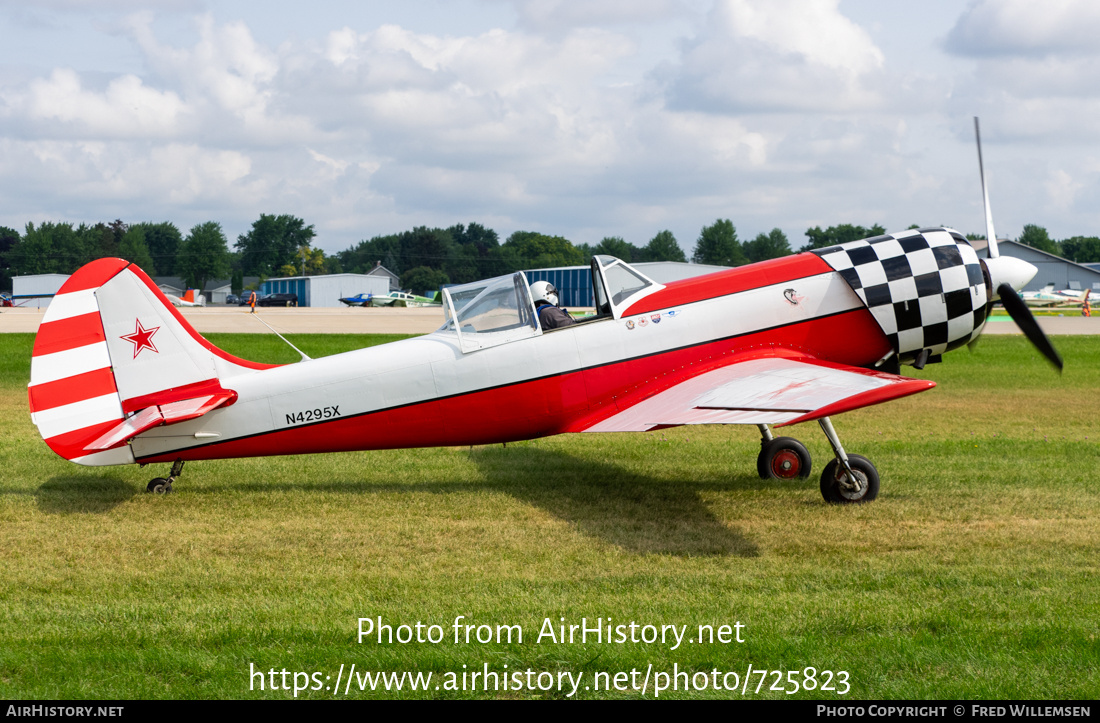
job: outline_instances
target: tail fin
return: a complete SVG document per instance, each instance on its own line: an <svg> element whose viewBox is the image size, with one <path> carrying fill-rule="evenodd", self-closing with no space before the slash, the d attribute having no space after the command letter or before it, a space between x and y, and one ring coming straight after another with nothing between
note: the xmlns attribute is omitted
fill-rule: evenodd
<svg viewBox="0 0 1100 723"><path fill-rule="evenodd" d="M236 395L220 383L240 374L270 367L233 357L205 341L172 305L143 271L125 260L108 258L90 262L73 274L54 297L43 318L33 347L29 396L32 419L49 446L62 457L87 466L134 463L128 440L148 428L193 418L235 400Z"/></svg>

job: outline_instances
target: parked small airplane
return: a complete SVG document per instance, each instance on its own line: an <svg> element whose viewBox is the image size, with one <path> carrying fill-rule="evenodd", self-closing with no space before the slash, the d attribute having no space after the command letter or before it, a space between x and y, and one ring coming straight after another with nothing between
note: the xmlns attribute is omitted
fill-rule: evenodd
<svg viewBox="0 0 1100 723"><path fill-rule="evenodd" d="M204 307L206 304L205 296L198 294L195 289L188 289L181 298L171 294L164 295L172 305L179 307Z"/></svg>
<svg viewBox="0 0 1100 723"><path fill-rule="evenodd" d="M360 307L369 306L372 298L374 294L368 293L360 293L354 296L341 298L338 300L346 305L354 307L356 306Z"/></svg>
<svg viewBox="0 0 1100 723"><path fill-rule="evenodd" d="M441 302L433 299L403 291L394 291L385 296L374 295L370 300L369 305L373 307L411 307L442 306Z"/></svg>
<svg viewBox="0 0 1100 723"><path fill-rule="evenodd" d="M211 345L172 307L144 272L122 259L99 259L71 276L48 308L34 345L29 390L31 416L51 450L82 465L173 463L168 477L149 481L149 492L170 492L186 460L509 442L571 432L647 431L681 425L736 424L757 426L762 438L756 469L762 478L805 479L812 469L809 451L795 439L774 436L771 428L817 419L835 454L821 475L820 492L829 503L872 501L879 491L879 474L869 459L845 451L830 419L834 415L927 390L935 383L897 375L902 363L921 368L978 337L998 296L1030 339L1057 365L1062 363L1016 292L1037 270L1022 260L999 256L995 240L982 260L962 235L948 228L923 228L858 241L661 285L615 257L595 256L590 265L596 315L552 331L541 328L525 274L521 272L443 290L446 323L433 334L290 365L274 366L239 359ZM995 239L987 203L988 238Z"/></svg>
<svg viewBox="0 0 1100 723"><path fill-rule="evenodd" d="M394 291L384 295L379 295L363 293L351 297L339 298L341 302L349 306L370 307L411 307L442 306L441 301L403 291Z"/></svg>

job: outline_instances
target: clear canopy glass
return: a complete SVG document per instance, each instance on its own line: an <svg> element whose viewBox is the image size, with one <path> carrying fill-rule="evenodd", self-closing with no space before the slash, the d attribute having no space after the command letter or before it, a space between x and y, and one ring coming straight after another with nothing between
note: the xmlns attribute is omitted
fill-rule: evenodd
<svg viewBox="0 0 1100 723"><path fill-rule="evenodd" d="M483 348L534 335L539 332L525 275L521 272L487 280L444 288L446 322L439 332L457 332L463 351Z"/></svg>

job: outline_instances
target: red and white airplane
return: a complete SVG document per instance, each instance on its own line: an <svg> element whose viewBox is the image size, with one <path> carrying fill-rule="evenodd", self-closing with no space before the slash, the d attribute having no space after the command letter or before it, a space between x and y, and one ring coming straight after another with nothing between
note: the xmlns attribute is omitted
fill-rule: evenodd
<svg viewBox="0 0 1100 723"><path fill-rule="evenodd" d="M51 450L82 465L173 463L169 476L150 481L150 492L168 492L187 460L510 442L564 433L646 431L681 425L734 424L757 426L763 439L757 469L762 478L807 478L811 456L797 440L773 436L772 427L817 419L835 454L821 476L821 492L828 502L863 502L876 498L880 476L867 458L845 452L830 420L834 415L927 390L935 383L898 376L901 363L920 367L977 338L997 297L1048 357L1061 363L1016 293L1037 272L1029 263L996 254L982 260L963 236L949 229L928 228L872 238L662 285L613 257L596 256L590 265L597 315L561 329L542 329L523 272L450 288L443 293L447 323L430 335L289 365L272 366L239 359L211 345L192 328L142 270L121 259L99 259L79 269L60 290L46 312L34 345L29 390L31 417Z"/></svg>

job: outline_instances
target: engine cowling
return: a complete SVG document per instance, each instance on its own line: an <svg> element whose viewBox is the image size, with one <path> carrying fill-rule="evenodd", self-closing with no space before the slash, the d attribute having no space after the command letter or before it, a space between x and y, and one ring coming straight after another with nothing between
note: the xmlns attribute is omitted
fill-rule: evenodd
<svg viewBox="0 0 1100 723"><path fill-rule="evenodd" d="M968 343L980 334L987 316L987 305L992 297L991 281L974 249L963 235L948 228L923 228L870 238L812 251L842 276L867 307L894 349L898 363L909 364L936 361L939 355Z"/></svg>

